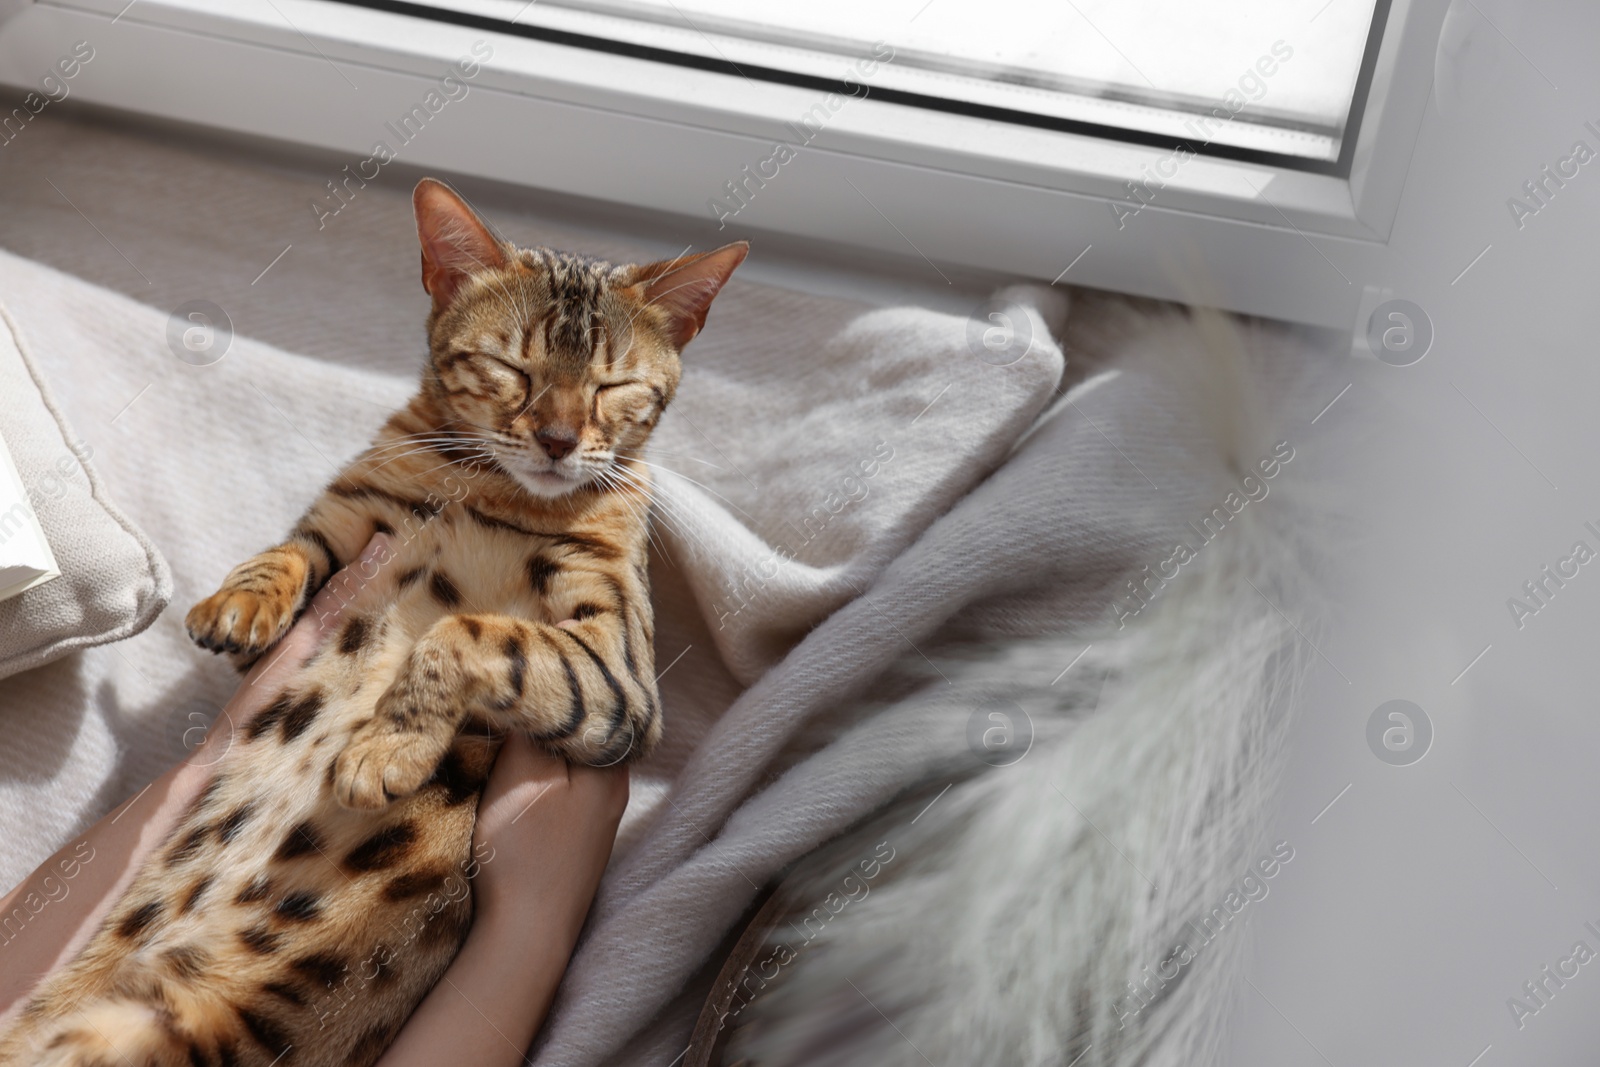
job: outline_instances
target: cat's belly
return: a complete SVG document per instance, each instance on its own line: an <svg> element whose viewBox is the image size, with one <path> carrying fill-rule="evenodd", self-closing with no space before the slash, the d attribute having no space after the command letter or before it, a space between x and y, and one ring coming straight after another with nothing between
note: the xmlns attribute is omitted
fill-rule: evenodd
<svg viewBox="0 0 1600 1067"><path fill-rule="evenodd" d="M452 959L471 920L472 831L477 800L500 741L475 724L456 740L428 784L379 811L346 810L332 795L333 765L353 730L368 720L420 635L448 613L472 610L474 596L503 611L506 582L439 566L436 540L418 536L369 578L381 587L365 591L346 608L338 626L301 672L250 723L220 723L228 744L206 791L144 867L80 957L45 983L32 1000L41 1006L0 1043L0 1063L34 1061L6 1055L81 1007L125 994L138 1004L166 1004L215 1062L272 1064L274 1045L294 1045L297 1065L371 1063Z"/></svg>

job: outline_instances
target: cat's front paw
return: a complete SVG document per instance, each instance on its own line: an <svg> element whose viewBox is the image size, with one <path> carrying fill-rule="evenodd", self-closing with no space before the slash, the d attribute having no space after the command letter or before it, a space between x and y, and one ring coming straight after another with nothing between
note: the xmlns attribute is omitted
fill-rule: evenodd
<svg viewBox="0 0 1600 1067"><path fill-rule="evenodd" d="M442 739L399 727L379 716L355 730L343 751L335 760L333 771L333 793L343 807L356 810L379 810L396 799L413 794L432 776L448 748L451 734L446 733Z"/></svg>
<svg viewBox="0 0 1600 1067"><path fill-rule="evenodd" d="M259 654L271 646L287 631L294 621L295 599L272 590L259 591L225 585L221 590L195 605L187 614L185 623L188 634L200 647L216 652Z"/></svg>

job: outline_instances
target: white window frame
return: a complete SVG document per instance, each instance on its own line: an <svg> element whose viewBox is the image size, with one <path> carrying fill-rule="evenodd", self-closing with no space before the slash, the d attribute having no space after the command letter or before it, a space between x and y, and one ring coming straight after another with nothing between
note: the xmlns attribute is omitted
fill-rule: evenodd
<svg viewBox="0 0 1600 1067"><path fill-rule="evenodd" d="M783 141L796 141L787 125L820 101L819 90L700 69L322 0L0 0L0 83L28 90L77 39L92 42L96 56L72 83L73 95L94 103L368 158L386 117L402 114L479 40L494 48L458 108L473 117L443 113L398 156L402 162L684 216L686 240L732 239L772 232L925 261L931 282L941 263L1005 276L1061 281L1348 329L1369 281L1386 274L1386 247L1431 81L1445 0L1392 0L1347 177L1202 155L1186 161L1136 216L1119 219L1113 203L1129 204L1126 182L1143 180L1173 155L1170 150L859 97L849 101L771 182L720 227L709 202Z"/></svg>

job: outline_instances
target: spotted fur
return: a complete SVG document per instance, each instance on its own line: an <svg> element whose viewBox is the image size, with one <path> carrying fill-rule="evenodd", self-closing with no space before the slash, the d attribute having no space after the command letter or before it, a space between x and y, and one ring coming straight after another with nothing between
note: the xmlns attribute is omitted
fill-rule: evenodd
<svg viewBox="0 0 1600 1067"><path fill-rule="evenodd" d="M332 1066L373 1063L456 953L471 922L472 835L477 799L506 731L521 730L572 761L606 765L646 754L661 734L646 567L649 478L637 455L679 383L679 351L701 328L708 304L746 253L743 244L652 266L616 266L545 249L521 250L499 240L451 190L428 179L415 192L425 287L432 297L430 356L419 393L313 503L286 541L237 566L186 618L190 634L201 646L252 661L279 640L332 573L354 559L375 533L389 534L389 548L357 569L355 580L373 587L309 663L236 737L216 776L150 859L79 956L42 982L0 1042L0 1065Z"/></svg>

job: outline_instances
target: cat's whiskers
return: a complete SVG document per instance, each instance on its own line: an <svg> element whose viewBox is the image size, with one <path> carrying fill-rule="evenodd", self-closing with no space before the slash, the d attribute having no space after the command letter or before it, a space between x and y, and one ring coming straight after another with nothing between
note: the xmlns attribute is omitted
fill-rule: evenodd
<svg viewBox="0 0 1600 1067"><path fill-rule="evenodd" d="M430 431L399 435L391 438L378 440L369 446L369 451L380 451L400 445L424 441L457 439L460 435L454 432L443 432L430 430Z"/></svg>
<svg viewBox="0 0 1600 1067"><path fill-rule="evenodd" d="M649 484L639 474L620 465L614 465L609 471L628 484L646 494L651 504L652 514L660 518L664 525L681 539L709 555L714 553L713 548L694 527L691 516L678 503L663 495L651 493Z"/></svg>
<svg viewBox="0 0 1600 1067"><path fill-rule="evenodd" d="M684 529L681 523L675 523L663 504L658 508L658 503L652 495L624 478L618 468L611 468L604 473L610 485L623 490L633 490L623 502L631 518L643 524L652 545L656 547L663 559L676 566L676 561L663 535L655 529L658 519L663 527L688 542L695 543L693 536Z"/></svg>
<svg viewBox="0 0 1600 1067"><path fill-rule="evenodd" d="M425 477L433 472L457 465L457 461L451 460L447 460L446 462L420 472L416 473L413 477L420 479Z"/></svg>
<svg viewBox="0 0 1600 1067"><path fill-rule="evenodd" d="M648 452L649 456L671 459L685 460L690 462L699 463L718 471L727 471L725 467L699 457L677 452L663 450L650 445ZM629 453L629 458L643 458L644 452Z"/></svg>
<svg viewBox="0 0 1600 1067"><path fill-rule="evenodd" d="M363 456L369 459L390 456L397 452L430 449L441 451L440 446L458 446L469 450L481 447L475 443L468 442L459 437L441 437L434 439L414 439L396 442L369 449Z"/></svg>
<svg viewBox="0 0 1600 1067"><path fill-rule="evenodd" d="M370 468L368 474L373 473L393 463L415 456L430 453L436 456L442 454L430 444L394 455L387 456L383 461ZM468 458L494 460L493 452L480 448L473 448L468 450ZM447 458L443 466L457 465L462 464L464 460Z"/></svg>
<svg viewBox="0 0 1600 1067"><path fill-rule="evenodd" d="M650 499L642 493L629 493L624 497L619 492L620 502L631 520L639 522L643 525L650 543L667 562L674 562L672 556L665 543L655 532L649 515ZM610 490L624 490L629 488L620 478L616 477L613 469L602 469L595 481L604 488Z"/></svg>
<svg viewBox="0 0 1600 1067"><path fill-rule="evenodd" d="M440 427L414 433L404 434L376 442L368 448L366 455L377 455L390 450L410 444L428 444L480 440L481 436L470 431L456 430L447 430ZM463 420L450 420L457 423Z"/></svg>
<svg viewBox="0 0 1600 1067"><path fill-rule="evenodd" d="M662 518L679 537L694 544L707 554L714 554L714 549L698 531L693 514L684 503L664 494L657 494L652 497L652 501ZM753 526L755 520L729 502L729 506L750 518ZM658 468L673 474L679 473L668 468ZM634 478L638 475L630 473ZM694 481L685 477L686 481Z"/></svg>
<svg viewBox="0 0 1600 1067"><path fill-rule="evenodd" d="M396 435L376 440L370 449L377 452L403 443L421 441L445 441L481 439L483 435L478 428L462 419L457 418L421 431ZM449 427L465 425L464 429L454 429Z"/></svg>
<svg viewBox="0 0 1600 1067"><path fill-rule="evenodd" d="M648 468L673 475L693 485L716 498L754 523L756 519L724 495L701 482L691 477L669 467L651 462L641 457L633 457L640 463Z"/></svg>

